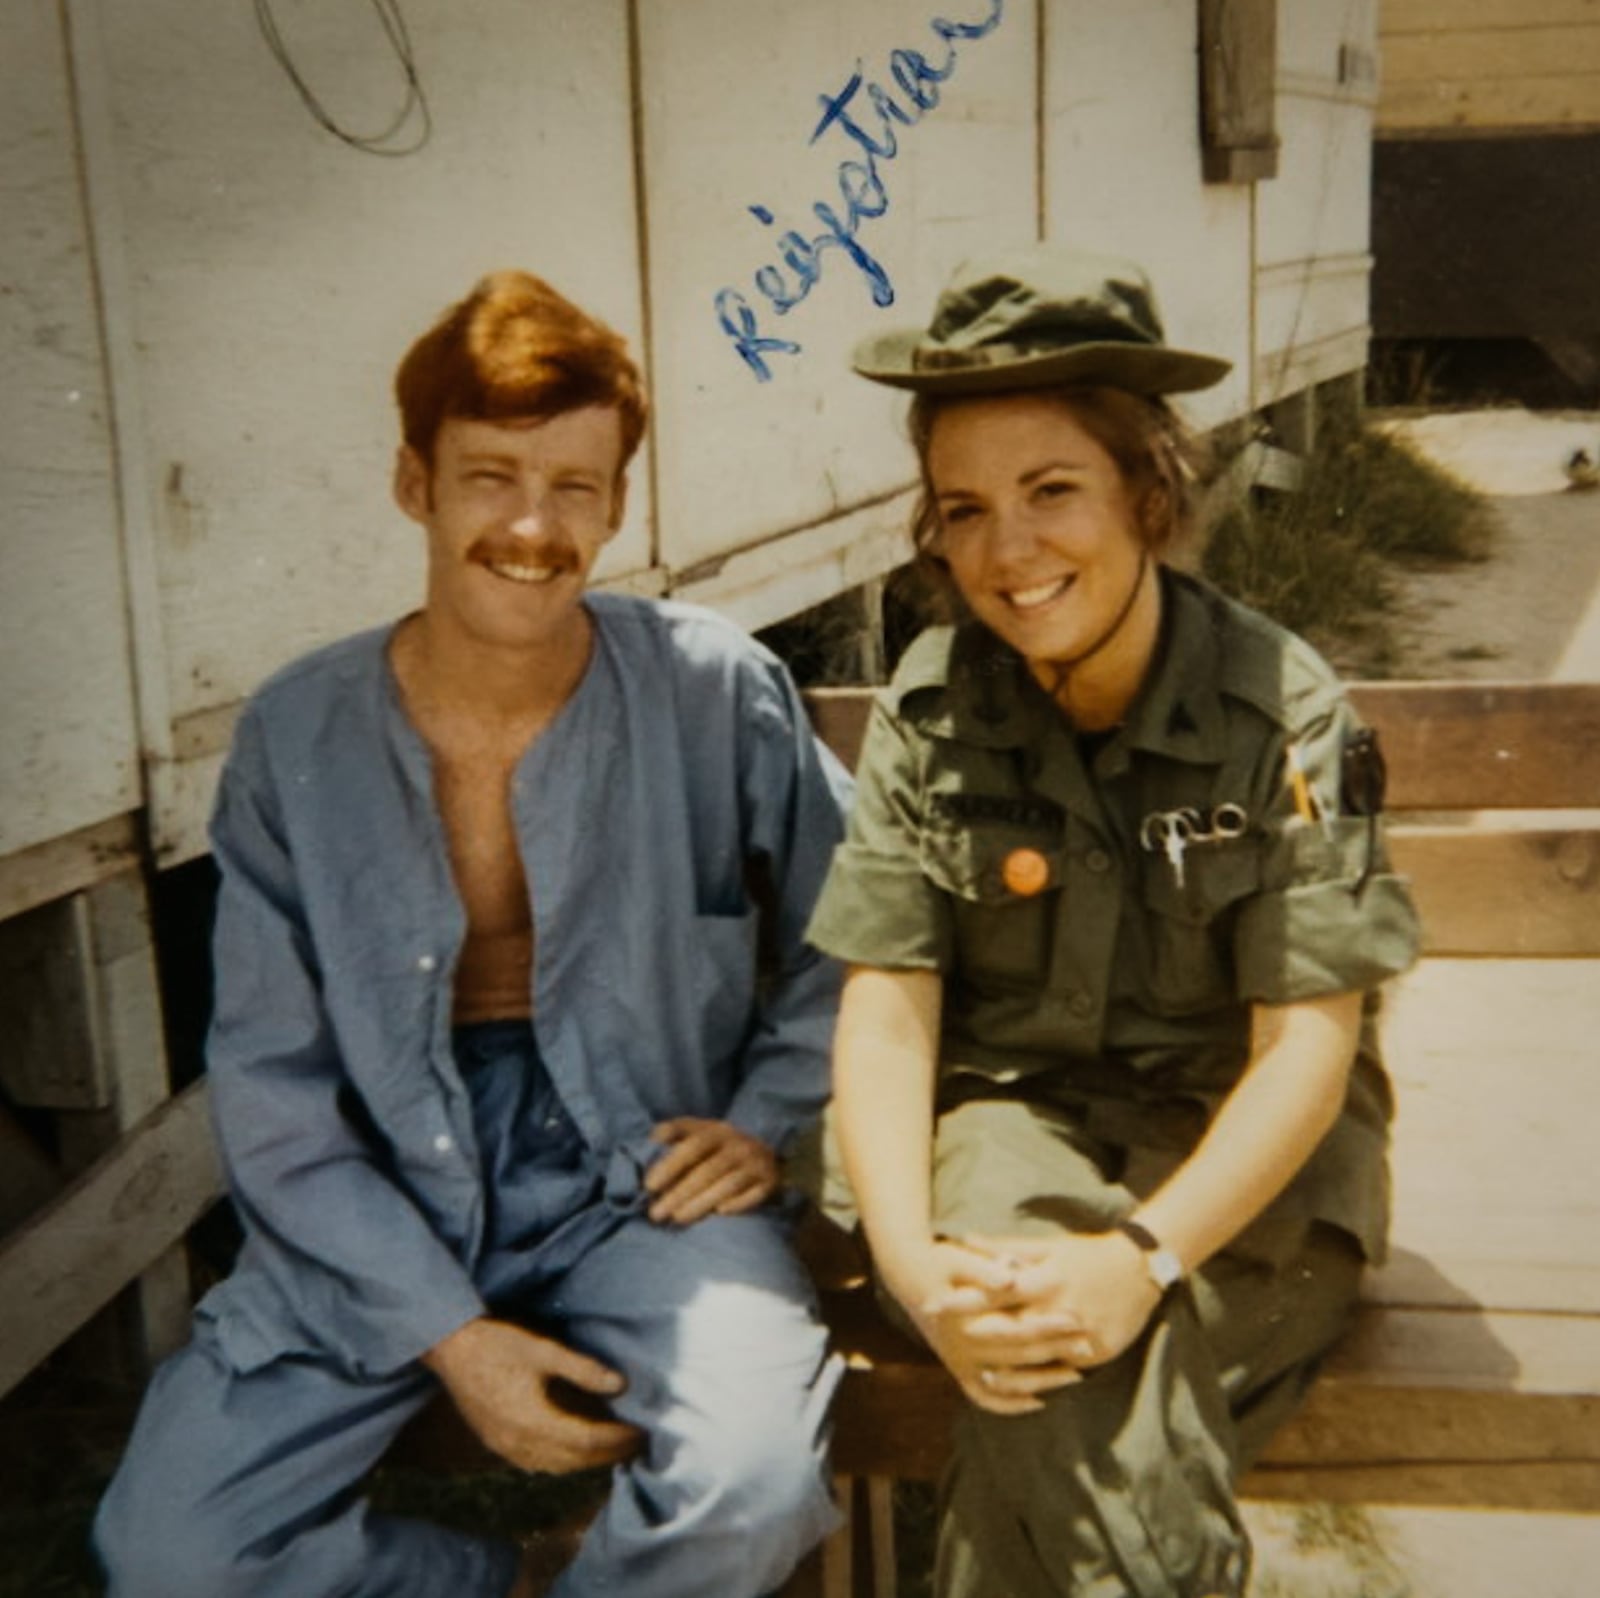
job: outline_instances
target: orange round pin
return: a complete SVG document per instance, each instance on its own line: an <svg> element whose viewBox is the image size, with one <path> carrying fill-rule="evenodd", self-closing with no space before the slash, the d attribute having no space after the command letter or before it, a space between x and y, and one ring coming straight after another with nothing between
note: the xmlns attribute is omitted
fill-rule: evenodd
<svg viewBox="0 0 1600 1598"><path fill-rule="evenodd" d="M1030 848L1018 848L1007 854L1002 865L1002 881L1009 891L1020 896L1032 896L1044 890L1049 885L1050 869L1047 859L1038 851Z"/></svg>

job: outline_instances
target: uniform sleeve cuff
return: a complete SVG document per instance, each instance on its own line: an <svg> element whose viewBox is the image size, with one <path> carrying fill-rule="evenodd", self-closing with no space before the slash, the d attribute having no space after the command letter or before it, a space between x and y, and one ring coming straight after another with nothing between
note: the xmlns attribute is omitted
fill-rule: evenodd
<svg viewBox="0 0 1600 1598"><path fill-rule="evenodd" d="M1382 873L1370 877L1357 893L1349 881L1310 883L1259 896L1243 908L1234 941L1240 997L1249 1001L1278 1004L1371 988L1408 968L1416 959L1420 939L1418 922L1403 880L1394 874Z"/></svg>

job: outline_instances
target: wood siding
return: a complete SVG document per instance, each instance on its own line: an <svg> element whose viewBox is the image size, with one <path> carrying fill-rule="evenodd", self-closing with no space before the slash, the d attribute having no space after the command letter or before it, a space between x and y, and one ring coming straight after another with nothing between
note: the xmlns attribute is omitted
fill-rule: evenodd
<svg viewBox="0 0 1600 1598"><path fill-rule="evenodd" d="M1583 129L1600 127L1600 0L1384 0L1380 17L1382 90L1377 114L1379 137L1419 134L1473 134L1514 129Z"/></svg>

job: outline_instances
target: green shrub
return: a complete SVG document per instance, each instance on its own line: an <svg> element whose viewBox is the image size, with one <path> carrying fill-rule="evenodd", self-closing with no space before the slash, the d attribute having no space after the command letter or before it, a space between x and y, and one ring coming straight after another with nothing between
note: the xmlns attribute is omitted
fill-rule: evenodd
<svg viewBox="0 0 1600 1598"><path fill-rule="evenodd" d="M1492 537L1492 522L1483 496L1427 461L1403 441L1369 426L1325 427L1295 492L1256 490L1247 502L1227 512L1212 530L1202 558L1202 570L1218 586L1303 635L1339 661L1379 675L1392 646L1390 635L1398 566L1486 559Z"/></svg>
<svg viewBox="0 0 1600 1598"><path fill-rule="evenodd" d="M1260 507L1244 506L1229 512L1217 525L1205 550L1204 571L1215 584L1294 631L1321 643L1359 630L1392 605L1394 586L1387 564L1336 523L1317 529L1294 514L1285 514L1280 503Z"/></svg>
<svg viewBox="0 0 1600 1598"><path fill-rule="evenodd" d="M1403 561L1477 561L1487 557L1491 540L1491 522L1482 496L1448 472L1426 460L1405 441L1381 430L1366 428L1337 439L1317 460L1319 484L1356 527L1362 544L1385 557Z"/></svg>

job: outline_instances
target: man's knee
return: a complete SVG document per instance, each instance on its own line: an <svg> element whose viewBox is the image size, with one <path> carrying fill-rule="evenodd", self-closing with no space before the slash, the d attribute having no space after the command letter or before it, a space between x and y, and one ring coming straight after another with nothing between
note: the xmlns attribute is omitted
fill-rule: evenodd
<svg viewBox="0 0 1600 1598"><path fill-rule="evenodd" d="M767 1530L791 1537L796 1527L824 1528L831 1517L831 1499L826 1478L826 1437L817 1412L796 1405L785 1414L775 1405L754 1402L695 1427L672 1452L658 1484L661 1495L673 1503L679 1517L759 1539Z"/></svg>
<svg viewBox="0 0 1600 1598"><path fill-rule="evenodd" d="M97 1513L93 1534L94 1548L108 1577L107 1598L213 1598L226 1592L232 1598L244 1598L250 1589L242 1583L238 1554L213 1521L126 1470L115 1479Z"/></svg>
<svg viewBox="0 0 1600 1598"><path fill-rule="evenodd" d="M816 1513L819 1506L831 1502L825 1479L824 1440L816 1436L814 1428L765 1426L756 1421L724 1451L719 1461L721 1494L755 1523L788 1523Z"/></svg>

